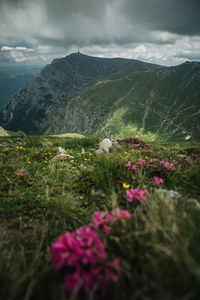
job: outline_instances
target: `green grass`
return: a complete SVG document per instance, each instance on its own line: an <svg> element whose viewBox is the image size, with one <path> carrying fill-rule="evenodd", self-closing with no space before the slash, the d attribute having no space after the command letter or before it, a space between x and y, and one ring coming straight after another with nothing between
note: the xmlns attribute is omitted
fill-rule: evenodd
<svg viewBox="0 0 200 300"><path fill-rule="evenodd" d="M200 145L187 143L151 142L150 148L134 150L133 146L128 144L112 149L109 154L103 153L99 155L95 153L99 143L99 138L48 136L44 137L0 137L0 249L1 253L0 262L0 299L24 300L41 299L174 299L198 299L200 295L200 237L199 233L200 221L200 191L199 187L200 177ZM67 231L73 231L79 227L90 223L94 212L99 210L111 212L116 207L128 210L132 216L130 220L117 221L113 226L114 232L107 237L103 236L109 258L120 258L122 266L117 284L110 285L103 295L97 291L87 297L82 293L70 295L64 288L64 277L66 270L55 272L50 256L50 247L57 237ZM122 183L129 184L129 188L147 189L148 199L141 203L139 201L127 202L126 191ZM58 146L63 147L74 159L68 159L53 165L50 160L54 157ZM161 197L157 191L160 188L180 192L180 198ZM161 159L174 164L176 170L168 170L160 163ZM164 182L161 186L155 186L153 179L154 175L163 178ZM136 171L124 166L128 161L139 166ZM147 159L145 165L138 165L139 158ZM192 164L185 160L195 154L199 156L193 156ZM27 175L23 178L19 178L17 174L22 172ZM86 149L86 154L81 154L82 146ZM158 161L153 160L158 157Z"/></svg>

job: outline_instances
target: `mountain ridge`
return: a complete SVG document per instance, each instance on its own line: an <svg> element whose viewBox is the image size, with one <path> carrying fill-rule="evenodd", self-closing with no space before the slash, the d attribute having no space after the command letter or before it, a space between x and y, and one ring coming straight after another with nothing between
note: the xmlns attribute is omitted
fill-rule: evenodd
<svg viewBox="0 0 200 300"><path fill-rule="evenodd" d="M198 120L200 108L200 62L186 62L177 66L169 67L160 66L129 59L115 58L97 58L78 53L74 53L63 58L57 59L43 69L38 77L28 81L22 89L10 99L9 103L0 110L0 123L6 129L22 130L29 134L45 134L70 132L87 133L96 133L120 135L123 131L116 130L117 126L126 129L125 132L135 135L139 132L145 134L151 133L166 139L177 138L184 139L188 136L196 140L200 140L200 125Z"/></svg>

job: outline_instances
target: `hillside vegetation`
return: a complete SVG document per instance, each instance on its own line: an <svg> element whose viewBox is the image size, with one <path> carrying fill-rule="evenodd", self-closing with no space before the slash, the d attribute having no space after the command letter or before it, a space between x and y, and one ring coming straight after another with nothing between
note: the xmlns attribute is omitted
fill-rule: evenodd
<svg viewBox="0 0 200 300"><path fill-rule="evenodd" d="M199 140L200 136L200 124L199 120L200 112L200 88L199 90L200 79L199 75L200 69L200 64L191 66L187 63L180 66L161 70L157 70L149 72L137 72L117 78L111 76L109 80L101 81L70 101L66 106L61 106L57 113L50 116L48 120L49 128L49 132L56 130L66 130L87 133L96 132L103 133L108 135L112 134L116 137L129 135L130 136L152 136L156 139L182 140L186 139Z"/></svg>
<svg viewBox="0 0 200 300"><path fill-rule="evenodd" d="M99 138L70 138L54 136L53 137L0 137L0 165L1 169L0 180L0 278L1 284L0 299L24 300L39 299L159 299L177 299L190 300L199 298L200 290L200 241L199 237L200 217L200 198L199 194L200 170L200 145L195 143L154 142L147 144L141 141L129 138L118 141L118 146L112 148L109 153L96 154L95 150L99 147ZM55 163L51 162L59 146L64 148L68 155L65 160Z"/></svg>

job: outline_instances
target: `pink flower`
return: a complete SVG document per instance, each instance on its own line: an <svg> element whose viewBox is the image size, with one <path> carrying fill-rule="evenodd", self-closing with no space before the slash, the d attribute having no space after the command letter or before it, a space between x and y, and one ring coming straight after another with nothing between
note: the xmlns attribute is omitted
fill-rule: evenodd
<svg viewBox="0 0 200 300"><path fill-rule="evenodd" d="M137 165L135 164L133 164L132 167L133 170L137 170Z"/></svg>
<svg viewBox="0 0 200 300"><path fill-rule="evenodd" d="M126 192L127 199L128 197L129 202L132 202L135 198L136 200L138 190L136 189L132 189Z"/></svg>
<svg viewBox="0 0 200 300"><path fill-rule="evenodd" d="M138 199L136 200L143 201L147 199L146 190L138 190Z"/></svg>
<svg viewBox="0 0 200 300"><path fill-rule="evenodd" d="M173 169L175 169L173 164L171 164L168 162L164 163L163 166L167 169L175 170Z"/></svg>
<svg viewBox="0 0 200 300"><path fill-rule="evenodd" d="M126 194L128 201L131 202L134 200L143 201L146 199L147 199L146 190L130 189L132 190L127 191Z"/></svg>
<svg viewBox="0 0 200 300"><path fill-rule="evenodd" d="M68 290L72 292L78 291L82 286L87 294L89 293L94 286L100 284L102 287L111 282L116 282L118 279L117 273L120 268L120 262L118 258L112 261L108 261L108 256L106 252L106 247L95 230L90 226L82 226L73 233L67 232L60 236L53 244L51 248L51 255L54 265L57 270L66 267L73 267L73 273L70 273L65 276L65 285ZM95 216L97 219L99 225L99 219L101 219L102 213L98 211ZM105 223L103 228L110 231L110 229ZM108 221L110 215L105 213L104 214ZM126 211L122 211L122 215L128 216ZM68 272L72 269L68 268ZM117 212L119 215L119 211L114 211Z"/></svg>
<svg viewBox="0 0 200 300"><path fill-rule="evenodd" d="M79 277L80 279L80 270L76 270L74 274L68 274L65 278L65 285L68 290L72 292L76 292L78 290L79 286L79 284L78 284L80 280Z"/></svg>
<svg viewBox="0 0 200 300"><path fill-rule="evenodd" d="M21 178L25 177L27 175L24 173L17 173L17 176Z"/></svg>
<svg viewBox="0 0 200 300"><path fill-rule="evenodd" d="M92 225L95 229L99 227L100 225L105 224L109 222L113 221L113 217L107 212L97 211L94 213L94 215L92 219Z"/></svg>
<svg viewBox="0 0 200 300"><path fill-rule="evenodd" d="M153 161L156 161L154 162L158 161L158 158L154 158Z"/></svg>
<svg viewBox="0 0 200 300"><path fill-rule="evenodd" d="M155 184L159 185L160 184L164 182L163 179L158 177L154 176L154 180Z"/></svg>
<svg viewBox="0 0 200 300"><path fill-rule="evenodd" d="M67 264L69 264L68 260L71 255L73 251L72 249L77 245L77 242L74 233L66 232L66 233L60 236L53 244L51 248L51 257L54 263L54 266L57 270L61 268Z"/></svg>
<svg viewBox="0 0 200 300"><path fill-rule="evenodd" d="M115 208L117 209L113 210L112 214L113 216L113 220L116 221L122 219L130 219L131 217L130 213L128 213L130 212L126 210L122 210L119 208Z"/></svg>
<svg viewBox="0 0 200 300"><path fill-rule="evenodd" d="M128 161L125 166L127 167L131 167L131 163L132 162Z"/></svg>
<svg viewBox="0 0 200 300"><path fill-rule="evenodd" d="M102 231L107 235L108 235L115 230L113 228L108 226L104 224L102 228Z"/></svg>
<svg viewBox="0 0 200 300"><path fill-rule="evenodd" d="M170 162L166 162L164 160L160 161L161 165L162 163L163 165L166 169L175 170L174 165L169 163Z"/></svg>
<svg viewBox="0 0 200 300"><path fill-rule="evenodd" d="M140 158L138 161L138 162L140 165L145 164L146 164L146 161Z"/></svg>
<svg viewBox="0 0 200 300"><path fill-rule="evenodd" d="M190 164L192 164L192 158L190 157L185 160Z"/></svg>
<svg viewBox="0 0 200 300"><path fill-rule="evenodd" d="M103 232L107 235L114 231L114 229L106 224L111 223L112 223L118 220L123 219L129 219L131 216L129 212L125 210L121 210L120 208L115 208L117 209L113 210L112 215L107 212L96 211L92 219L92 222L91 227L95 229L96 230L97 228L101 228Z"/></svg>

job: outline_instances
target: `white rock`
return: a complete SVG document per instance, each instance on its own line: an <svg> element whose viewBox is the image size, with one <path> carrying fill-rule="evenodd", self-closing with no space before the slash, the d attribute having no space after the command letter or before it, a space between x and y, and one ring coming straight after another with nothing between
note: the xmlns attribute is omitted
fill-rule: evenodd
<svg viewBox="0 0 200 300"><path fill-rule="evenodd" d="M104 139L100 142L99 147L99 149L108 153L110 148L112 147L112 143L110 139L106 138L107 139Z"/></svg>
<svg viewBox="0 0 200 300"><path fill-rule="evenodd" d="M191 139L191 136L189 135L185 137L185 140L187 140Z"/></svg>
<svg viewBox="0 0 200 300"><path fill-rule="evenodd" d="M182 154L178 154L177 156L181 158L187 158L187 156Z"/></svg>
<svg viewBox="0 0 200 300"><path fill-rule="evenodd" d="M98 154L102 153L104 152L100 149L99 149L94 152Z"/></svg>
<svg viewBox="0 0 200 300"><path fill-rule="evenodd" d="M67 153L62 147L58 147L56 154L58 155L61 154L67 154Z"/></svg>
<svg viewBox="0 0 200 300"><path fill-rule="evenodd" d="M163 189L157 189L156 192L160 199L163 200L171 200L171 201L179 199L181 196L181 194L179 192L171 190Z"/></svg>

